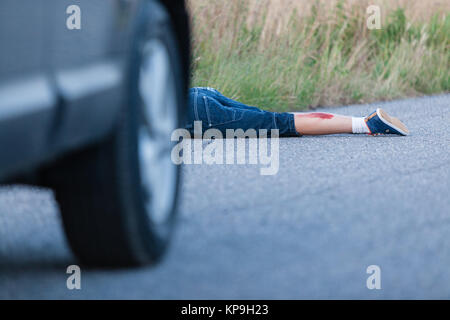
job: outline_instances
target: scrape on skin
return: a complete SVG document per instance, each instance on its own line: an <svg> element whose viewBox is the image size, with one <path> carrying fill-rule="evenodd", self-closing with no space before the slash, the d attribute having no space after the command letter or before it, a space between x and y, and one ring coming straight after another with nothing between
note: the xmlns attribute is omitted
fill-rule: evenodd
<svg viewBox="0 0 450 320"><path fill-rule="evenodd" d="M296 114L296 117L307 118L312 118L327 119L331 119L335 116L333 114L325 113L306 113L302 114Z"/></svg>

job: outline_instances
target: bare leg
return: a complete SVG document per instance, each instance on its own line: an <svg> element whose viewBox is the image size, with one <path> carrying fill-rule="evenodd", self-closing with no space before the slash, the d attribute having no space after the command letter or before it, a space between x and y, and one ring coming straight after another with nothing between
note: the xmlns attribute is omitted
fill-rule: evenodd
<svg viewBox="0 0 450 320"><path fill-rule="evenodd" d="M296 130L303 135L323 135L327 134L348 133L352 133L352 118L347 116L338 115L327 113L294 113Z"/></svg>

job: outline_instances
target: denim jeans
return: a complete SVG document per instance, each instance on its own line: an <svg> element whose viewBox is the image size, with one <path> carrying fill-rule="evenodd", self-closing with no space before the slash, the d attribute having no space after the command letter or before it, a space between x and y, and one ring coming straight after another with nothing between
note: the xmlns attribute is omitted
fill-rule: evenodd
<svg viewBox="0 0 450 320"><path fill-rule="evenodd" d="M202 121L202 130L203 132L210 128L214 128L220 130L225 137L226 129L241 129L245 131L249 129L255 129L258 134L260 129L267 129L267 133L270 137L270 129L279 129L279 136L299 136L295 128L294 121L294 115L289 113L279 113L266 111L250 106L241 103L228 98L223 95L215 89L211 88L201 88L197 87L189 89L189 107L186 128L193 133L194 121Z"/></svg>

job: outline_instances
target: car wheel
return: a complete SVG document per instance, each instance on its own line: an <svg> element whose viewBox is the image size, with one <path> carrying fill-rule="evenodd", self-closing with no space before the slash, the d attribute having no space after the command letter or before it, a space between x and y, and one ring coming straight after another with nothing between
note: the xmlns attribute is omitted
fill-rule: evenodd
<svg viewBox="0 0 450 320"><path fill-rule="evenodd" d="M180 126L184 118L187 96L181 64L181 59L170 17L163 6L153 1L146 1L142 9L130 58L127 101L112 135L100 143L66 157L45 170L44 179L47 185L54 189L56 199L60 207L64 227L70 246L82 263L92 266L135 266L157 261L165 251L174 227L180 178L180 168L171 162L171 151L173 144L170 139L171 133Z"/></svg>

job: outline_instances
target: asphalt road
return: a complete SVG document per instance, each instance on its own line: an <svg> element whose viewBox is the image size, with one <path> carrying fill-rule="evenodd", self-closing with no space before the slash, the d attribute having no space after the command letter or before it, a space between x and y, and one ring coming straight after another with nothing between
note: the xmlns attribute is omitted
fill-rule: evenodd
<svg viewBox="0 0 450 320"><path fill-rule="evenodd" d="M280 170L276 176L260 176L258 165L185 165L180 222L170 251L164 261L156 267L127 270L82 270L82 289L70 291L66 287L66 265L77 263L67 247L60 224L59 213L50 190L18 186L0 188L0 298L113 298L176 299L269 298L450 298L450 94L432 97L376 104L405 121L412 133L409 137L386 136L344 135L282 139L280 143ZM381 269L381 290L369 290L366 286L366 267L377 264ZM332 112L362 116L373 110L375 105L339 107Z"/></svg>

